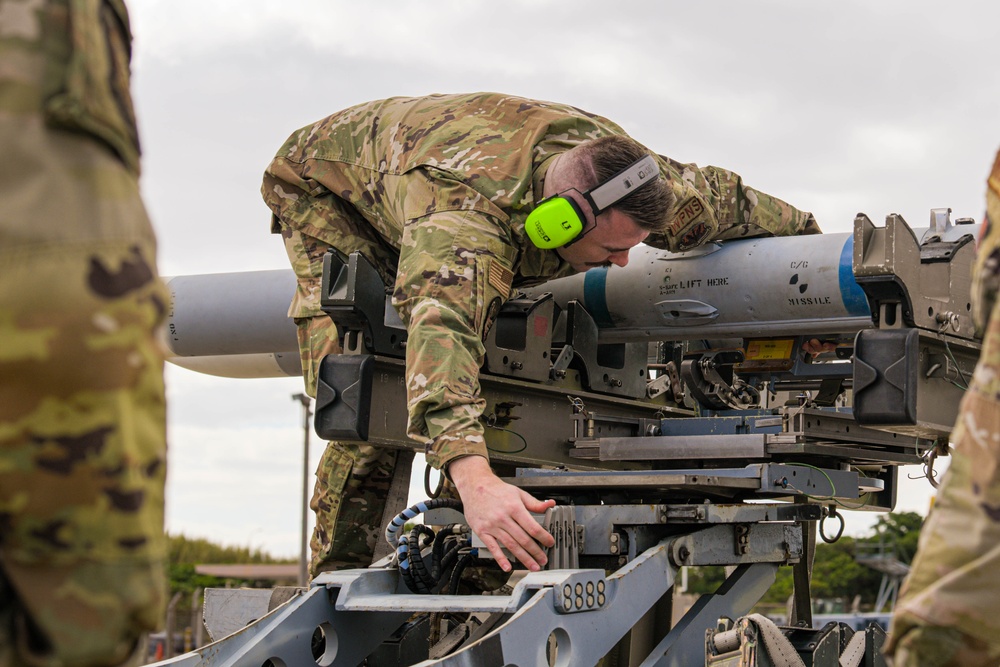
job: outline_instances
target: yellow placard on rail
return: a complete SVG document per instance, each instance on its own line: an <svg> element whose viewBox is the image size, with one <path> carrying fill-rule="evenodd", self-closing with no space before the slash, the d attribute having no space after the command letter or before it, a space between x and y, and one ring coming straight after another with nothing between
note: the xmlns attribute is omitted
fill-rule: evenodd
<svg viewBox="0 0 1000 667"><path fill-rule="evenodd" d="M794 346L794 339L762 339L760 340L749 340L746 350L746 360L763 360L790 359Z"/></svg>

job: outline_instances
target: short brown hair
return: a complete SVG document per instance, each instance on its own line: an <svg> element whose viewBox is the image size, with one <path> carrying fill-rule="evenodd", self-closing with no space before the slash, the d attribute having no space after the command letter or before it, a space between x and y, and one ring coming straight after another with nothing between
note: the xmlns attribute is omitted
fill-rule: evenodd
<svg viewBox="0 0 1000 667"><path fill-rule="evenodd" d="M611 207L629 216L643 229L653 232L665 233L669 224L675 201L674 195L666 180L661 177L636 189ZM586 187L591 188L612 178L635 162L652 153L639 143L627 136L613 135L599 138L578 147L590 159L593 169Z"/></svg>

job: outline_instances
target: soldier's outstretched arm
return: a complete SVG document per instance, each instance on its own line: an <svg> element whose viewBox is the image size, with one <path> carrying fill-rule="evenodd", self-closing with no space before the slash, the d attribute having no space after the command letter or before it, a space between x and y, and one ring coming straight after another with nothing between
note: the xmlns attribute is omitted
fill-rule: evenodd
<svg viewBox="0 0 1000 667"><path fill-rule="evenodd" d="M734 172L714 166L699 167L695 164L681 163L660 155L661 170L673 189L676 201L673 218L666 234L653 234L646 240L646 244L676 252L685 252L705 243L733 239L766 236L784 236L821 233L821 229L812 214L798 209L778 198L745 185L741 176Z"/></svg>
<svg viewBox="0 0 1000 667"><path fill-rule="evenodd" d="M720 228L715 240L760 236L787 236L822 233L812 213L797 208L774 196L745 185L741 176L729 170L713 166L702 168L707 180L718 193Z"/></svg>
<svg viewBox="0 0 1000 667"><path fill-rule="evenodd" d="M406 222L392 303L407 324L406 373L409 418L408 435L427 444L427 461L436 468L447 469L461 496L467 520L505 571L511 568L502 546L532 570L546 563L541 545L551 546L555 540L531 517L530 512L543 512L555 503L540 501L499 479L490 468L481 415L486 404L480 395L479 371L484 359L484 338L499 306L509 298L513 254L492 216L480 211L458 210L438 212Z"/></svg>

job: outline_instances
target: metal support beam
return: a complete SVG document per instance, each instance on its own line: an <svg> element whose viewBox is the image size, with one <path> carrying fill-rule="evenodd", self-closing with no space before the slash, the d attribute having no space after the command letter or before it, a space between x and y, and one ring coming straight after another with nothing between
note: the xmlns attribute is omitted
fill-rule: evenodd
<svg viewBox="0 0 1000 667"><path fill-rule="evenodd" d="M606 579L605 605L578 613L557 613L562 605L576 597L575 590L569 599L564 594L565 584L554 582L553 586L540 591L506 623L473 644L446 658L418 663L415 667L481 667L488 665L511 667L533 667L549 664L548 655L550 641L555 644L556 662L561 667L591 667L599 657L605 655L645 614L673 584L677 571L670 561L670 539L646 551L628 565ZM553 571L549 574L566 576L572 571Z"/></svg>
<svg viewBox="0 0 1000 667"><path fill-rule="evenodd" d="M702 596L656 647L642 663L640 667L689 667L705 664L705 637L702 629L713 628L720 617L737 618L747 613L766 592L775 580L778 567L776 563L757 563L740 566L729 576L716 593Z"/></svg>

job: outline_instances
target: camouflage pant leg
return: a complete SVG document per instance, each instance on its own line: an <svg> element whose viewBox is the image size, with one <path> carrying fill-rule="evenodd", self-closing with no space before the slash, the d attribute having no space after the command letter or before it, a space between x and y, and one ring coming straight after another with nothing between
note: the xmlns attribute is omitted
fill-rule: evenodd
<svg viewBox="0 0 1000 667"><path fill-rule="evenodd" d="M1000 303L995 307L972 383L963 400L953 437L955 450L934 507L922 530L917 554L896 606L887 653L896 650L896 665L906 667L930 665L1000 665L1000 586L996 577L1000 569L1000 311Z"/></svg>
<svg viewBox="0 0 1000 667"><path fill-rule="evenodd" d="M292 318L325 317L321 307L321 287L324 256L331 252L345 260L352 252L359 252L371 262L387 285L393 284L397 261L391 248L378 238L374 231L357 214L350 212L342 202L337 208L345 229L329 227L325 229L326 241L284 224L279 224L282 240L292 268L297 278L297 288L288 312ZM333 245L329 240L337 240Z"/></svg>
<svg viewBox="0 0 1000 667"><path fill-rule="evenodd" d="M310 506L316 514L316 524L311 541L312 559L310 566L312 577L321 572L354 567L366 567L371 564L377 541L384 538L383 518L388 494L396 466L397 451L360 444L330 442L325 451L316 473L317 479Z"/></svg>
<svg viewBox="0 0 1000 667"><path fill-rule="evenodd" d="M316 523L311 540L311 574L353 567L366 567L371 564L376 544L384 529L382 524L387 494L393 478L397 455L395 451L359 444L332 442L327 446L316 472L316 480L310 506L315 513ZM342 353L338 330L332 320L321 312L319 303L323 255L335 249L330 244L284 225L280 232L298 282L297 291L289 310L298 328L298 341L306 392L315 397L319 364L326 355ZM359 250L365 252L375 247L374 241L352 235L341 238L344 252Z"/></svg>

